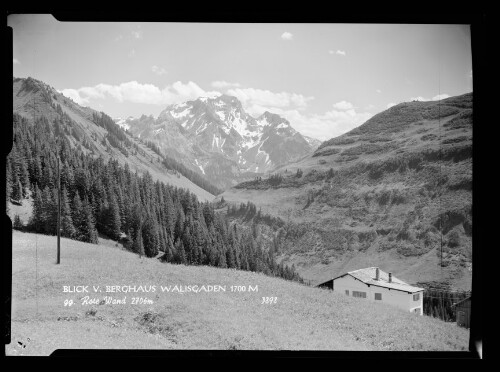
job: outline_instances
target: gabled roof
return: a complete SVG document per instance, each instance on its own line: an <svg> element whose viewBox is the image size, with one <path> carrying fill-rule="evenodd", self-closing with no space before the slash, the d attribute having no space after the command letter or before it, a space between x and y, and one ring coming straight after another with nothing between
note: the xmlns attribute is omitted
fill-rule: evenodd
<svg viewBox="0 0 500 372"><path fill-rule="evenodd" d="M369 267L371 268L366 268L348 272L330 280L333 280L349 275L358 280L368 285L372 285L406 292L413 293L417 292L424 291L424 288L416 287L412 286L405 282L393 276L392 277L392 281L393 282L389 283L389 274L379 269L379 281L376 280L376 271L377 267Z"/></svg>

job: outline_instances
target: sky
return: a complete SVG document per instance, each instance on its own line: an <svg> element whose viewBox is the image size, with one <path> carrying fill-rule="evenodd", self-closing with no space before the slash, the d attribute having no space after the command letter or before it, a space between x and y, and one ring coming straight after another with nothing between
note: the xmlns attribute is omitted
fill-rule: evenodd
<svg viewBox="0 0 500 372"><path fill-rule="evenodd" d="M46 83L78 103L104 112L114 118L138 117L144 114L156 116L169 105L206 96L225 94L236 96L250 115L257 117L266 110L284 116L295 129L305 135L322 140L338 136L360 125L374 115L395 104L413 100L438 100L472 91L472 57L469 25L335 24L291 23L146 23L60 22L49 15L9 15L7 25L13 28L13 77L32 77Z"/></svg>

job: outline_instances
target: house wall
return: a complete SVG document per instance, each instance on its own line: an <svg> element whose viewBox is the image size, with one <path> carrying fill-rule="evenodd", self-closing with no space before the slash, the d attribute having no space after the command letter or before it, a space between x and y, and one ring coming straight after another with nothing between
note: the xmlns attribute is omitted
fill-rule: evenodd
<svg viewBox="0 0 500 372"><path fill-rule="evenodd" d="M349 296L353 298L353 291L366 292L366 299L378 302L386 303L408 311L413 311L418 308L417 313L423 316L423 292L418 292L420 293L418 302L413 300L413 294L397 290L380 287L373 285L368 285L356 279L349 275L345 276L334 280L333 286L333 290L344 294L347 289L349 292ZM375 300L375 293L380 293L382 296L382 300Z"/></svg>

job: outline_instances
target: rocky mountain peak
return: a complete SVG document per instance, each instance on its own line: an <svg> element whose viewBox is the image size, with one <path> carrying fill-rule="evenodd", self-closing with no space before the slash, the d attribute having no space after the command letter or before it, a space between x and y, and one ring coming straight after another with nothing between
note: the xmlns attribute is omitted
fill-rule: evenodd
<svg viewBox="0 0 500 372"><path fill-rule="evenodd" d="M201 97L195 100L170 105L165 108L154 123L150 124L146 118L128 122L131 131L136 135L158 141L163 150L187 163L194 171L203 173L214 183L223 188L233 185L241 173L250 172L267 172L279 164L283 164L311 152L315 148L283 118L277 114L266 111L256 119L247 113L237 97L224 94L214 97Z"/></svg>

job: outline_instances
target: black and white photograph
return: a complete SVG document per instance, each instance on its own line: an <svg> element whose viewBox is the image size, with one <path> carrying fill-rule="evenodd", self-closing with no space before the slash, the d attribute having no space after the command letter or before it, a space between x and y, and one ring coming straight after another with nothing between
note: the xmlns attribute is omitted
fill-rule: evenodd
<svg viewBox="0 0 500 372"><path fill-rule="evenodd" d="M5 155L6 213L12 225L12 255L8 356L48 356L62 350L223 351L229 354L250 351L333 352L472 352L481 355L481 343L471 343L473 270L473 150L473 54L470 23L389 23L60 21L52 14L9 14L7 24L12 30L12 123L12 141L8 140Z"/></svg>

